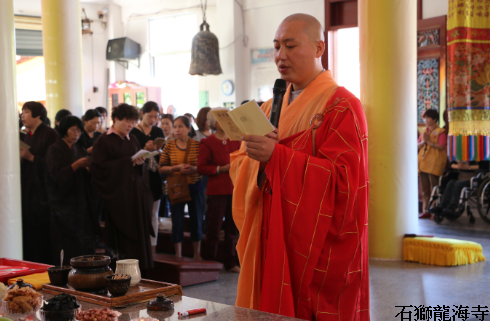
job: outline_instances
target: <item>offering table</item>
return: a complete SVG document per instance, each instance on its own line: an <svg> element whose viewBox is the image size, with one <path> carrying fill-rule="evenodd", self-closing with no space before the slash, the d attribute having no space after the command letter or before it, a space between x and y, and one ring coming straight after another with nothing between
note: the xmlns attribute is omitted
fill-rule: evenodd
<svg viewBox="0 0 490 321"><path fill-rule="evenodd" d="M143 320L149 317L159 320L171 321L191 320L213 320L217 321L246 320L263 321L261 320L281 321L300 320L297 319L239 307L222 304L214 302L201 300L179 295L167 297L174 302L174 310L158 312L152 311L147 311L147 302L139 303L122 308L113 309L122 313L119 317L119 321L132 321ZM177 312L193 309L206 308L207 312L186 317L178 317ZM86 302L79 302L82 306L82 310L88 310L94 308L103 308L103 306ZM44 296L44 300L50 299L53 295L38 291ZM37 318L30 319L36 321L40 320L38 313Z"/></svg>

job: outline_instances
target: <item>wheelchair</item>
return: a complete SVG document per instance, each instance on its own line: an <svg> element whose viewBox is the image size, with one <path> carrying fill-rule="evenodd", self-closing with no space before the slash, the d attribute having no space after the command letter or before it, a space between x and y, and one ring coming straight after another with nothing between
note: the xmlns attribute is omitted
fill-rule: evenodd
<svg viewBox="0 0 490 321"><path fill-rule="evenodd" d="M446 216L441 213L434 213L434 221L439 224L446 218L450 221L454 221L463 215L465 211L469 219L470 224L474 224L475 220L472 209L476 207L480 216L485 223L490 224L490 172L481 170L475 176L470 179L470 186L462 188L457 208L454 213L454 215ZM458 180L458 171L452 170L448 170L439 180L439 185L434 187L429 202L429 208L440 207L441 199L446 187L450 180Z"/></svg>

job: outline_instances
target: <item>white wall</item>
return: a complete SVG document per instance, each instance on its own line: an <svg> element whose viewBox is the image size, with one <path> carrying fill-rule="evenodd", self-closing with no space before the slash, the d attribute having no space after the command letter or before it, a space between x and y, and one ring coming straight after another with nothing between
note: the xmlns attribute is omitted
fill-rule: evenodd
<svg viewBox="0 0 490 321"><path fill-rule="evenodd" d="M82 35L83 77L84 103L85 110L92 109L99 106L106 106L106 85L107 63L105 59L105 52L108 40L108 29L103 27L98 18L97 12L108 6L82 3L80 7L84 8L88 18L95 21L91 25L92 35L88 34ZM98 92L94 93L92 88L97 86ZM82 12L82 19L84 17Z"/></svg>
<svg viewBox="0 0 490 321"><path fill-rule="evenodd" d="M92 109L99 106L107 107L107 85L116 81L121 81L126 80L125 67L115 62L106 60L106 50L107 44L110 39L119 38L124 36L124 25L122 21L122 15L121 8L115 4L96 4L82 3L80 7L84 8L88 18L95 21L91 25L92 35L87 34L82 36L84 91L84 100L85 110ZM104 28L98 17L98 12L104 8L108 10L107 17L105 17L106 27ZM98 87L98 92L93 93L93 87ZM109 79L107 79L107 71L109 68Z"/></svg>
<svg viewBox="0 0 490 321"><path fill-rule="evenodd" d="M425 19L442 16L447 15L448 11L448 0L423 0L422 13L423 19Z"/></svg>

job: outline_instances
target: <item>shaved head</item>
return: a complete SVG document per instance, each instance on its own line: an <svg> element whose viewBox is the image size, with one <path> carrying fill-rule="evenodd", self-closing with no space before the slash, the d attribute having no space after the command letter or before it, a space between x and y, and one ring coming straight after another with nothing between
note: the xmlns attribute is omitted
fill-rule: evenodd
<svg viewBox="0 0 490 321"><path fill-rule="evenodd" d="M303 32L309 37L311 41L316 42L320 40L324 42L324 34L323 29L320 22L314 17L310 15L298 13L299 14L294 14L287 17L283 20L281 24L293 22L303 22Z"/></svg>
<svg viewBox="0 0 490 321"><path fill-rule="evenodd" d="M293 88L296 90L304 89L311 81L323 71L321 58L325 50L324 34L320 23L315 17L305 14L294 14L285 18L279 26L277 30L273 41L275 50L274 53L274 58L282 79L293 84Z"/></svg>

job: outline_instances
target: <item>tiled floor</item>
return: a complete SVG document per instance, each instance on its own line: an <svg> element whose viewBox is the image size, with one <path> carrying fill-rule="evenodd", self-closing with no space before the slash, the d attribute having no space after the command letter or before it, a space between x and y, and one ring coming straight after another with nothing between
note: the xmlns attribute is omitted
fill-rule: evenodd
<svg viewBox="0 0 490 321"><path fill-rule="evenodd" d="M402 320L394 317L401 309L394 306L411 305L439 306L446 305L459 305L473 307L479 304L483 306L490 306L490 292L488 288L490 281L490 266L486 261L466 266L450 267L440 267L400 261L370 260L371 312L371 320L377 321ZM490 259L490 225L485 224L477 216L475 225L470 225L465 215L454 222L444 221L439 225L431 220L419 220L419 233L429 235L468 240L480 243L483 247L483 252L487 259ZM234 304L237 286L238 274L222 271L218 281L194 286L185 287L183 291L186 296L213 301L230 305Z"/></svg>

